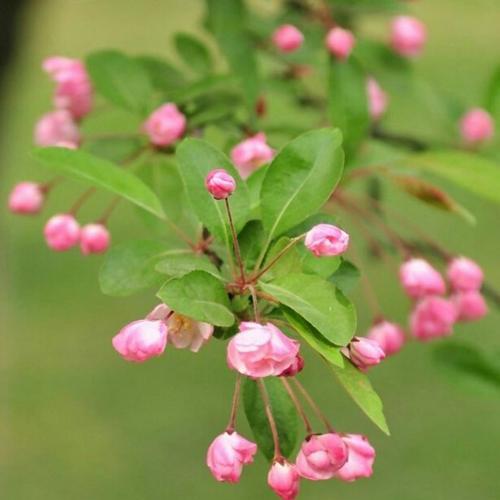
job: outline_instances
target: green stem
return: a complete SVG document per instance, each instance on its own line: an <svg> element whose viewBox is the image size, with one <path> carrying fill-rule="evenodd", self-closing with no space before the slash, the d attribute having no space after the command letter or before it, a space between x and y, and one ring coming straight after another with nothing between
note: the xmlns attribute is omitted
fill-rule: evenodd
<svg viewBox="0 0 500 500"><path fill-rule="evenodd" d="M270 427L273 439L274 447L274 456L273 460L280 460L283 458L281 452L279 442L279 436L276 424L272 412L269 396L267 392L266 388L262 379L257 379L257 383L264 405L267 418L269 422Z"/></svg>

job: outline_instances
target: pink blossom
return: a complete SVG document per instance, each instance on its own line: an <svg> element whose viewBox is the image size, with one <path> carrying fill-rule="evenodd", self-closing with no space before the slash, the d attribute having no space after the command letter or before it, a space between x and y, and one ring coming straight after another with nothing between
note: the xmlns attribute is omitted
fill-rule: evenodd
<svg viewBox="0 0 500 500"><path fill-rule="evenodd" d="M409 16L399 16L392 20L391 31L391 44L394 51L403 56L408 57L414 57L419 55L425 45L427 36L425 25L421 21Z"/></svg>
<svg viewBox="0 0 500 500"><path fill-rule="evenodd" d="M250 174L261 166L271 161L274 155L274 151L266 142L266 137L264 133L257 133L257 134L244 140L231 149L231 158L243 179L248 178Z"/></svg>
<svg viewBox="0 0 500 500"><path fill-rule="evenodd" d="M405 337L404 332L400 326L394 323L386 321L380 321L371 327L367 334L367 338L377 342L381 347L387 356L394 354L400 351L405 341Z"/></svg>
<svg viewBox="0 0 500 500"><path fill-rule="evenodd" d="M35 144L42 146L58 146L62 143L76 145L80 142L80 133L77 126L71 114L65 110L56 110L43 115L41 119L36 123L34 138Z"/></svg>
<svg viewBox="0 0 500 500"><path fill-rule="evenodd" d="M375 121L380 119L385 112L387 107L388 101L388 96L382 89L374 78L371 77L367 79L367 88L368 102L370 115Z"/></svg>
<svg viewBox="0 0 500 500"><path fill-rule="evenodd" d="M214 169L207 174L205 181L205 185L210 194L217 200L229 198L228 197L233 193L236 188L236 183L233 177L224 169Z"/></svg>
<svg viewBox="0 0 500 500"><path fill-rule="evenodd" d="M80 237L80 244L81 250L84 255L93 254L105 253L109 247L111 238L108 230L103 224L95 223L93 224L88 224L82 227Z"/></svg>
<svg viewBox="0 0 500 500"><path fill-rule="evenodd" d="M125 360L135 362L143 362L153 357L160 356L164 351L166 346L168 330L166 325L161 321L153 321L147 320L137 320L125 326L118 334L113 337L112 342L114 348Z"/></svg>
<svg viewBox="0 0 500 500"><path fill-rule="evenodd" d="M83 62L79 60L62 57L52 57L45 60L43 64L43 69L52 76L57 85L54 98L54 104L57 109L66 109L77 119L82 117L90 112L92 107L92 86Z"/></svg>
<svg viewBox="0 0 500 500"><path fill-rule="evenodd" d="M447 276L454 291L470 291L479 290L482 285L484 276L481 267L474 261L465 257L457 257L450 262L447 269Z"/></svg>
<svg viewBox="0 0 500 500"><path fill-rule="evenodd" d="M325 256L334 256L342 254L347 250L349 242L349 235L338 227L328 224L318 224L308 231L305 238L305 245L312 253L318 257Z"/></svg>
<svg viewBox="0 0 500 500"><path fill-rule="evenodd" d="M429 264L426 260L418 258L413 258L405 262L401 265L399 274L401 283L407 294L413 298L420 298L429 295L440 295L445 293L446 289L445 283L440 273Z"/></svg>
<svg viewBox="0 0 500 500"><path fill-rule="evenodd" d="M460 124L461 135L464 142L469 145L476 145L491 139L494 133L494 123L493 119L489 113L483 109L479 108L473 108L466 113L462 118Z"/></svg>
<svg viewBox="0 0 500 500"><path fill-rule="evenodd" d="M300 30L294 26L290 24L286 24L279 27L274 31L273 35L272 40L275 46L281 51L286 53L293 52L300 48L303 42L304 37Z"/></svg>
<svg viewBox="0 0 500 500"><path fill-rule="evenodd" d="M41 210L44 200L44 195L43 190L40 185L32 182L21 182L13 188L9 196L8 206L11 212L19 214L36 214Z"/></svg>
<svg viewBox="0 0 500 500"><path fill-rule="evenodd" d="M340 468L335 474L335 477L344 481L351 482L362 477L370 477L373 472L372 468L375 457L375 450L370 444L366 437L358 434L346 434L342 438L348 449L348 459L345 465Z"/></svg>
<svg viewBox="0 0 500 500"><path fill-rule="evenodd" d="M296 462L297 471L302 477L312 480L324 480L332 478L339 469L346 464L348 457L348 451L347 446L339 435L335 433L326 433L328 434L316 435L311 436L304 441L297 457Z"/></svg>
<svg viewBox="0 0 500 500"><path fill-rule="evenodd" d="M275 493L283 500L293 500L297 497L299 490L299 484L300 478L295 466L286 461L281 462L275 460L268 474L268 484Z"/></svg>
<svg viewBox="0 0 500 500"><path fill-rule="evenodd" d="M414 337L421 341L425 341L440 337L452 335L453 326L457 318L457 311L455 306L452 301L440 297L430 296L421 300L415 307L411 315L410 322L411 331Z"/></svg>
<svg viewBox="0 0 500 500"><path fill-rule="evenodd" d="M452 300L456 308L458 317L457 321L467 322L468 321L475 321L480 319L488 313L488 307L484 298L480 292L475 290L470 291L456 293L452 298Z"/></svg>
<svg viewBox="0 0 500 500"><path fill-rule="evenodd" d="M175 104L171 103L166 103L154 111L149 117L144 124L144 130L147 133L152 144L162 147L168 146L172 144L182 137L186 128L186 117L180 112Z"/></svg>
<svg viewBox="0 0 500 500"><path fill-rule="evenodd" d="M348 347L349 356L352 362L359 368L363 370L380 363L385 358L386 354L381 346L377 341L362 337L354 337Z"/></svg>
<svg viewBox="0 0 500 500"><path fill-rule="evenodd" d="M227 352L227 361L230 368L250 377L259 378L273 375L278 376L293 364L299 351L299 343L283 334L277 327L270 323L263 325L252 322L241 322L240 331L229 341Z"/></svg>
<svg viewBox="0 0 500 500"><path fill-rule="evenodd" d="M333 27L327 34L326 41L326 45L331 54L339 60L345 60L348 58L352 51L356 42L353 33L348 30L338 27Z"/></svg>
<svg viewBox="0 0 500 500"><path fill-rule="evenodd" d="M252 463L257 450L256 444L244 438L235 432L230 433L226 432L216 437L211 444L207 453L207 464L216 480L222 482L237 483L241 477L243 465Z"/></svg>
<svg viewBox="0 0 500 500"><path fill-rule="evenodd" d="M303 357L299 354L298 353L292 364L285 370L280 374L280 376L287 377L293 377L295 376L303 370L304 366L304 361Z"/></svg>
<svg viewBox="0 0 500 500"><path fill-rule="evenodd" d="M44 235L48 246L55 251L64 251L76 245L80 239L80 226L73 216L69 214L59 214L50 218L47 222L44 229Z"/></svg>

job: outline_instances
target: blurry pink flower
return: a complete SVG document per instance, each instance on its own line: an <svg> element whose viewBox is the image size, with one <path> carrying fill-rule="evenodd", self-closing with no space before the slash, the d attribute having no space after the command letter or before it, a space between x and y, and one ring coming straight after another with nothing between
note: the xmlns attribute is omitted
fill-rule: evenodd
<svg viewBox="0 0 500 500"><path fill-rule="evenodd" d="M344 481L351 482L362 477L370 477L373 472L372 468L375 457L375 450L370 444L366 437L358 434L349 434L341 436L348 449L348 459L345 465L340 468L335 474L335 477Z"/></svg>
<svg viewBox="0 0 500 500"><path fill-rule="evenodd" d="M266 137L264 133L257 133L257 134L244 140L231 149L231 158L243 179L248 178L250 174L261 166L271 161L274 155L274 151L266 142Z"/></svg>
<svg viewBox="0 0 500 500"><path fill-rule="evenodd" d="M80 134L77 125L68 111L64 110L56 110L43 115L41 119L36 123L34 138L35 144L42 146L57 146L63 143L77 145L80 141Z"/></svg>
<svg viewBox="0 0 500 500"><path fill-rule="evenodd" d="M233 177L224 169L214 169L207 174L205 181L205 185L210 194L217 200L228 198L233 193L236 188L236 183Z"/></svg>
<svg viewBox="0 0 500 500"><path fill-rule="evenodd" d="M374 340L362 337L354 337L348 345L348 351L351 361L359 368L363 370L380 363L385 358L386 354L380 344Z"/></svg>
<svg viewBox="0 0 500 500"><path fill-rule="evenodd" d="M426 260L418 258L413 258L406 261L401 265L399 273L401 283L407 294L413 298L420 298L429 295L440 295L445 293L446 289L445 283L440 273L429 264Z"/></svg>
<svg viewBox="0 0 500 500"><path fill-rule="evenodd" d="M386 321L381 321L372 326L368 332L367 338L376 341L381 347L387 356L394 354L400 351L405 342L405 337L404 332L399 325Z"/></svg>
<svg viewBox="0 0 500 500"><path fill-rule="evenodd" d="M280 374L280 376L287 377L293 377L295 376L303 370L304 366L304 361L303 357L299 354L298 353L292 364L285 370Z"/></svg>
<svg viewBox="0 0 500 500"><path fill-rule="evenodd" d="M349 242L349 235L338 227L328 224L318 224L308 231L305 238L305 245L312 253L318 257L325 256L334 256L342 254L347 250Z"/></svg>
<svg viewBox="0 0 500 500"><path fill-rule="evenodd" d="M391 27L391 44L394 51L403 56L408 57L414 57L420 54L426 42L427 36L425 25L420 21L410 16L399 16L393 19Z"/></svg>
<svg viewBox="0 0 500 500"><path fill-rule="evenodd" d="M297 497L299 490L299 484L300 478L295 466L286 461L281 462L274 461L268 475L268 484L275 493L283 500L293 500Z"/></svg>
<svg viewBox="0 0 500 500"><path fill-rule="evenodd" d="M139 320L126 325L118 334L113 337L112 342L114 348L125 360L135 362L143 362L153 357L160 356L164 351L167 341L168 328L162 321Z"/></svg>
<svg viewBox="0 0 500 500"><path fill-rule="evenodd" d="M44 194L40 185L32 182L21 182L13 188L9 196L8 206L11 212L19 214L36 214L41 210L44 200Z"/></svg>
<svg viewBox="0 0 500 500"><path fill-rule="evenodd" d="M424 341L431 340L435 338L452 335L453 326L457 318L457 311L455 306L452 301L439 297L429 296L417 303L410 317L410 325L413 336L419 340Z"/></svg>
<svg viewBox="0 0 500 500"><path fill-rule="evenodd" d="M73 216L69 214L59 214L50 218L47 222L44 229L44 235L48 246L55 251L64 251L74 246L79 242L80 236L80 226Z"/></svg>
<svg viewBox="0 0 500 500"><path fill-rule="evenodd" d="M481 267L474 261L465 257L457 257L450 262L447 269L447 275L453 290L458 291L471 291L478 290L481 288L484 276Z"/></svg>
<svg viewBox="0 0 500 500"><path fill-rule="evenodd" d="M293 364L299 351L299 343L283 334L277 327L270 323L263 325L252 322L241 322L240 331L229 341L227 352L227 360L229 367L244 375L255 378L271 376L278 376Z"/></svg>
<svg viewBox="0 0 500 500"><path fill-rule="evenodd" d="M300 48L303 42L304 37L300 30L294 26L290 24L286 24L279 27L274 31L272 39L275 46L281 51L287 53L295 51Z"/></svg>
<svg viewBox="0 0 500 500"><path fill-rule="evenodd" d="M385 112L387 107L388 99L387 95L382 89L374 78L371 77L367 79L367 90L369 109L370 115L373 120L379 120Z"/></svg>
<svg viewBox="0 0 500 500"><path fill-rule="evenodd" d="M467 322L468 321L475 321L480 319L488 313L488 307L484 298L479 291L471 290L473 291L459 292L452 297L452 300L455 305L457 312L457 321Z"/></svg>
<svg viewBox="0 0 500 500"><path fill-rule="evenodd" d="M166 103L154 111L149 117L144 124L144 130L147 133L152 144L162 147L169 146L181 138L185 131L186 127L186 117L180 112L175 104L171 103Z"/></svg>
<svg viewBox="0 0 500 500"><path fill-rule="evenodd" d="M328 434L316 435L311 436L304 441L302 445L296 460L296 465L298 473L304 478L312 480L324 480L332 478L339 469L346 464L348 457L348 450L346 445L340 436L335 433L326 433Z"/></svg>
<svg viewBox="0 0 500 500"><path fill-rule="evenodd" d="M231 483L237 483L241 476L243 465L252 463L257 450L257 445L241 436L235 432L230 433L226 432L216 437L211 444L207 453L207 464L216 480Z"/></svg>
<svg viewBox="0 0 500 500"><path fill-rule="evenodd" d="M326 45L331 54L339 60L345 60L348 58L352 51L356 42L353 33L348 30L338 27L333 27L327 34L326 41Z"/></svg>
<svg viewBox="0 0 500 500"><path fill-rule="evenodd" d="M494 133L494 121L490 114L486 111L480 108L473 108L466 113L462 118L460 124L461 135L464 142L469 145L476 145L491 139Z"/></svg>
<svg viewBox="0 0 500 500"><path fill-rule="evenodd" d="M102 224L94 223L92 224L88 224L82 227L80 235L80 246L81 250L84 255L93 254L105 253L109 247L111 238L108 229Z"/></svg>

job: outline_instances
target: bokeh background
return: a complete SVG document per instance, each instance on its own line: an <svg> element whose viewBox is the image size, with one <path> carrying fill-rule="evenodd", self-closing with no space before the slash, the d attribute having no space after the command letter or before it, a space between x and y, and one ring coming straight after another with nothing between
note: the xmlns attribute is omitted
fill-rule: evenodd
<svg viewBox="0 0 500 500"><path fill-rule="evenodd" d="M111 349L110 338L122 325L141 316L155 304L153 291L127 300L102 296L96 283L100 257L83 259L77 252L54 254L46 248L41 236L43 218L16 218L1 210L0 363L0 495L7 500L81 500L232 499L275 498L265 484L267 465L262 457L246 469L240 486L215 483L204 465L206 445L225 427L234 379L224 363L224 344L214 341L198 355L169 349L163 357L139 366L124 363ZM413 344L372 372L372 380L383 398L392 433L389 439L372 426L311 355L303 379L341 430L366 433L377 448L376 472L372 479L348 485L335 482L303 483L303 498L326 499L462 500L499 498L500 392L467 388L439 372L432 360L433 345ZM162 55L173 52L168 37L177 30L198 31L204 4L199 0L34 0L23 17L17 55L10 70L1 102L0 147L0 196L4 201L12 184L20 180L49 178L29 157L34 121L49 108L51 85L40 69L41 60L52 53L79 57L94 49L111 48ZM430 40L425 55L416 64L418 73L471 105L478 104L487 78L498 61L500 6L497 0L423 0L411 4L411 10L428 24ZM423 221L424 226L457 252L473 255L485 268L490 282L500 285L498 208L452 188L451 192L478 216L476 228L390 193L398 208ZM404 322L408 304L399 289L393 271L368 259L365 266L389 315ZM433 116L422 116L412 99L397 98L388 121L392 128L432 133ZM500 352L499 312L493 312L477 325L457 327L456 337ZM130 208L123 206L111 221L116 243L141 233ZM69 184L50 197L47 214L68 206L81 188ZM359 293L354 296L358 304L361 330L371 322L367 307ZM243 414L240 419L242 434L249 434ZM382 30L386 19L380 17L373 25ZM91 205L85 215L97 214Z"/></svg>

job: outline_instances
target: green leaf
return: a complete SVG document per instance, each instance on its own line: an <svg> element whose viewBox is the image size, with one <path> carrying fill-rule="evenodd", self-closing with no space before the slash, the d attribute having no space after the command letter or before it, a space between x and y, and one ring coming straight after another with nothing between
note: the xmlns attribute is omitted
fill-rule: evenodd
<svg viewBox="0 0 500 500"><path fill-rule="evenodd" d="M264 384L269 397L272 413L277 427L281 452L285 457L290 458L295 448L298 437L298 416L294 404L279 377L268 377L261 380ZM243 386L243 400L246 416L259 449L268 460L272 460L274 453L274 445L271 431L260 392L258 386L258 382L249 378L245 378Z"/></svg>
<svg viewBox="0 0 500 500"><path fill-rule="evenodd" d="M241 229L247 220L249 212L249 197L247 187L229 160L225 155L205 141L197 139L186 139L178 146L176 156L178 161L179 171L184 183L189 200L198 217L212 234L221 241L229 245L231 241L227 215L224 201L214 199L207 191L205 185L205 178L210 171L217 168L222 168L229 172L235 179L237 183L236 189L229 201L237 230Z"/></svg>
<svg viewBox="0 0 500 500"><path fill-rule="evenodd" d="M326 279L330 277L333 273L337 271L342 261L341 257L337 256L327 257L328 256L317 257L302 244L300 244L296 247L301 257L301 262L300 266L305 274L314 274Z"/></svg>
<svg viewBox="0 0 500 500"><path fill-rule="evenodd" d="M194 271L179 278L174 278L166 282L157 294L160 299L172 309L181 314L189 317L195 320L209 323L216 326L227 327L231 326L235 320L234 316L230 310L230 303L223 284L219 279L204 271Z"/></svg>
<svg viewBox="0 0 500 500"><path fill-rule="evenodd" d="M118 137L116 138L108 138L92 139L86 140L82 147L82 149L95 156L109 160L113 162L120 163L127 161L134 157L144 149L144 141L139 137Z"/></svg>
<svg viewBox="0 0 500 500"><path fill-rule="evenodd" d="M462 188L493 202L500 203L500 165L488 160L483 157L470 153L455 151L435 151L412 156L403 163L411 165L450 181Z"/></svg>
<svg viewBox="0 0 500 500"><path fill-rule="evenodd" d="M367 376L357 368L350 362L350 361L345 360L343 369L329 363L329 365L340 383L355 402L363 411L382 431L388 435L390 434L388 426L384 415L382 402L380 398L373 388Z"/></svg>
<svg viewBox="0 0 500 500"><path fill-rule="evenodd" d="M297 313L310 323L329 341L337 345L347 345L355 333L356 327L356 313L353 305L333 284L317 276L302 274L290 274L269 283L259 283L262 290L274 297L280 302Z"/></svg>
<svg viewBox="0 0 500 500"><path fill-rule="evenodd" d="M86 65L95 89L110 102L122 108L144 115L149 110L153 89L148 73L143 66L136 60L120 52L112 50L105 50L92 53L86 58Z"/></svg>
<svg viewBox="0 0 500 500"><path fill-rule="evenodd" d="M286 253L282 255L262 277L266 281L275 279L282 276L285 276L291 273L301 271L301 257L294 245L286 251ZM287 237L282 237L276 241L269 251L264 262L263 267L266 267L286 246L290 244L291 239Z"/></svg>
<svg viewBox="0 0 500 500"><path fill-rule="evenodd" d="M67 148L51 147L47 148L36 148L33 153L34 158L47 166L58 170L60 174L66 175L74 179L85 182L95 187L102 188L122 197L162 219L165 217L161 204L155 193L138 178L131 173L118 167L113 163L80 150L71 150Z"/></svg>
<svg viewBox="0 0 500 500"><path fill-rule="evenodd" d="M344 366L344 359L340 352L340 348L328 342L313 326L292 310L287 308L282 308L284 316L296 332L317 352L329 362L341 368Z"/></svg>
<svg viewBox="0 0 500 500"><path fill-rule="evenodd" d="M192 253L187 253L185 254L181 254L171 255L161 260L156 264L155 269L159 272L174 277L179 277L194 271L199 270L204 271L220 279L220 274L218 270L206 256L202 255L196 255Z"/></svg>
<svg viewBox="0 0 500 500"><path fill-rule="evenodd" d="M113 246L107 254L99 272L99 281L101 290L105 294L113 296L127 296L161 283L164 277L155 270L155 264L167 253L164 246L160 242L145 240L128 242Z"/></svg>
<svg viewBox="0 0 500 500"><path fill-rule="evenodd" d="M213 62L209 52L203 43L199 41L196 37L186 33L179 33L175 35L174 40L176 49L179 55L187 66L191 68L196 72L203 75L209 73L213 68Z"/></svg>
<svg viewBox="0 0 500 500"><path fill-rule="evenodd" d="M490 112L494 116L496 116L500 110L500 66L497 66L493 72L488 84L485 95L484 101L485 109Z"/></svg>
<svg viewBox="0 0 500 500"><path fill-rule="evenodd" d="M243 0L206 0L208 8L208 25L215 36L221 49L227 60L232 71L239 79L246 100L249 113L252 118L255 114L255 105L259 92L259 80L255 55L246 24L246 10Z"/></svg>
<svg viewBox="0 0 500 500"><path fill-rule="evenodd" d="M167 93L173 89L181 86L185 84L186 80L182 73L171 64L163 59L154 56L146 55L138 56L135 59L145 70L149 76L150 81L154 89L163 92Z"/></svg>
<svg viewBox="0 0 500 500"><path fill-rule="evenodd" d="M318 210L329 198L342 176L343 170L343 152L341 146L342 138L339 130L321 129L303 134L285 146L275 158L268 169L261 188L261 208L264 227L268 233L268 240L271 241L274 237L295 226Z"/></svg>
<svg viewBox="0 0 500 500"><path fill-rule="evenodd" d="M253 269L258 258L260 252L265 242L265 236L263 227L261 222L256 220L250 220L238 235L238 237L242 259L247 269Z"/></svg>
<svg viewBox="0 0 500 500"><path fill-rule="evenodd" d="M366 75L353 58L346 61L340 62L331 57L330 64L328 98L328 111L331 124L341 129L344 139L344 149L349 163L361 142L367 134L370 122L366 89Z"/></svg>
<svg viewBox="0 0 500 500"><path fill-rule="evenodd" d="M330 281L345 294L350 293L354 289L358 282L360 277L360 272L358 268L353 264L349 261L343 259L339 267L335 273L330 277L329 281Z"/></svg>

